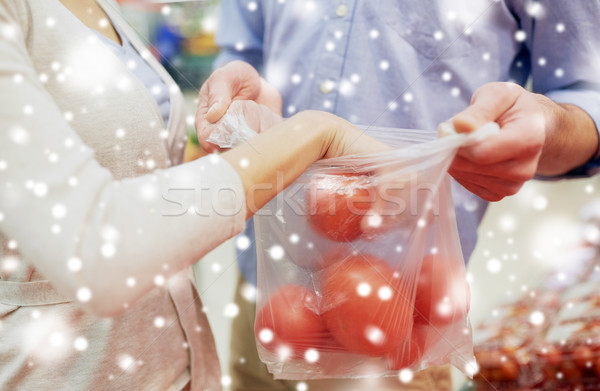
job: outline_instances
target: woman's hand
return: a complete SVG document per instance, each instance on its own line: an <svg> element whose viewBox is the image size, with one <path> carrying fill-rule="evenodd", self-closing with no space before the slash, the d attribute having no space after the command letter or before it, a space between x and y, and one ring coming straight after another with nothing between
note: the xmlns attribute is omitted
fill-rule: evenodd
<svg viewBox="0 0 600 391"><path fill-rule="evenodd" d="M222 155L238 172L244 185L248 218L261 208L271 199L301 175L311 164L320 159L388 150L390 147L368 136L363 132L346 121L332 114L316 111L305 111L297 114Z"/></svg>

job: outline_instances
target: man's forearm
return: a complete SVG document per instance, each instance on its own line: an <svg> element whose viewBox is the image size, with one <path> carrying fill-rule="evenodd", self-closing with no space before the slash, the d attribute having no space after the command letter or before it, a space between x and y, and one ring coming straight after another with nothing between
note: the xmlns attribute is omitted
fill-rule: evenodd
<svg viewBox="0 0 600 391"><path fill-rule="evenodd" d="M548 123L546 138L536 173L543 176L555 176L564 174L586 163L595 156L598 150L598 131L592 118L583 110L577 106L569 104L560 104L552 103L549 109Z"/></svg>

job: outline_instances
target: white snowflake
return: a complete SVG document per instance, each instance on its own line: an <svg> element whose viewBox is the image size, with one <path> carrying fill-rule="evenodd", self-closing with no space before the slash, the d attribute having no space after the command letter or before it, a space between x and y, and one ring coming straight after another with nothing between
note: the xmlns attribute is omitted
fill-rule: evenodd
<svg viewBox="0 0 600 391"><path fill-rule="evenodd" d="M284 250L281 246L277 245L273 245L268 251L271 258L276 261L282 259L285 254Z"/></svg>
<svg viewBox="0 0 600 391"><path fill-rule="evenodd" d="M304 355L305 360L309 363L314 363L318 361L319 357L320 356L318 351L316 349L312 348L307 350L306 351Z"/></svg>
<svg viewBox="0 0 600 391"><path fill-rule="evenodd" d="M154 284L158 286L163 286L165 283L165 277L162 275L156 275L154 279Z"/></svg>
<svg viewBox="0 0 600 391"><path fill-rule="evenodd" d="M86 351L89 345L87 339L83 337L77 337L74 341L73 345L74 345L75 350L80 351Z"/></svg>
<svg viewBox="0 0 600 391"><path fill-rule="evenodd" d="M45 197L48 192L48 187L45 183L41 182L40 182L33 184L33 193L38 197Z"/></svg>
<svg viewBox="0 0 600 391"><path fill-rule="evenodd" d="M120 354L117 358L117 365L124 371L130 371L134 369L134 365L135 361L133 357L128 354Z"/></svg>
<svg viewBox="0 0 600 391"><path fill-rule="evenodd" d="M239 313L239 307L234 303L230 303L226 304L223 311L223 315L228 318L232 318L236 317Z"/></svg>
<svg viewBox="0 0 600 391"><path fill-rule="evenodd" d="M78 300L82 302L87 302L91 299L92 295L92 293L90 289L86 287L83 287L78 289L76 295Z"/></svg>
<svg viewBox="0 0 600 391"><path fill-rule="evenodd" d="M223 387L227 387L231 386L232 382L232 381L231 377L227 375L223 375L221 379L221 384Z"/></svg>
<svg viewBox="0 0 600 391"><path fill-rule="evenodd" d="M372 325L365 327L365 337L373 344L378 346L383 344L385 340L385 334L379 327Z"/></svg>
<svg viewBox="0 0 600 391"><path fill-rule="evenodd" d="M366 297L370 294L372 289L370 284L366 282L360 282L357 287L357 291L358 295L362 297Z"/></svg>
<svg viewBox="0 0 600 391"><path fill-rule="evenodd" d="M298 382L296 386L296 391L308 391L308 387L307 383L303 382Z"/></svg>
<svg viewBox="0 0 600 391"><path fill-rule="evenodd" d="M383 301L387 301L391 299L393 295L392 289L388 286L382 286L384 287L380 287L378 291L378 297Z"/></svg>
<svg viewBox="0 0 600 391"><path fill-rule="evenodd" d="M67 212L67 211L66 207L62 204L58 203L60 204L55 204L52 208L52 213L53 217L57 219L61 219L64 218Z"/></svg>
<svg viewBox="0 0 600 391"><path fill-rule="evenodd" d="M112 243L104 243L101 247L101 254L106 258L112 258L116 253L116 248L114 244Z"/></svg>
<svg viewBox="0 0 600 391"><path fill-rule="evenodd" d="M82 260L76 257L71 257L67 262L67 267L70 271L75 272L79 271L82 267Z"/></svg>
<svg viewBox="0 0 600 391"><path fill-rule="evenodd" d="M260 341L266 344L272 342L274 338L274 334L272 330L267 328L263 328L263 329L259 331L259 335L258 336Z"/></svg>
<svg viewBox="0 0 600 391"><path fill-rule="evenodd" d="M529 16L533 18L540 18L544 16L545 12L544 7L539 2L535 1L530 1L527 5L526 10Z"/></svg>
<svg viewBox="0 0 600 391"><path fill-rule="evenodd" d="M400 382L405 384L410 383L413 379L414 376L412 371L408 368L404 368L399 371L398 376Z"/></svg>
<svg viewBox="0 0 600 391"><path fill-rule="evenodd" d="M9 132L9 136L14 143L20 146L23 146L28 144L30 140L30 136L28 132L24 129L21 127L13 127Z"/></svg>
<svg viewBox="0 0 600 391"><path fill-rule="evenodd" d="M153 323L156 328L161 328L165 326L165 320L164 318L159 316L155 318Z"/></svg>
<svg viewBox="0 0 600 391"><path fill-rule="evenodd" d="M533 200L533 208L540 211L546 209L547 205L548 207L548 202L547 198L543 195L537 195Z"/></svg>

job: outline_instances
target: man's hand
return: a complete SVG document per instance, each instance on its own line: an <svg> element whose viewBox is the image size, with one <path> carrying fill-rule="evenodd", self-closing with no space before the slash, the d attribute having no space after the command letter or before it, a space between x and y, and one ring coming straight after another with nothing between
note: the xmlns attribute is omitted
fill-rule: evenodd
<svg viewBox="0 0 600 391"><path fill-rule="evenodd" d="M487 83L473 94L470 106L453 118L453 125L457 132L470 132L480 127L487 122L494 121L500 126L500 132L487 138L479 143L460 149L449 170L450 174L467 189L484 199L490 201L497 201L516 192L537 173L543 175L559 175L587 162L595 154L598 143L598 136L593 121L584 111L575 106L558 104L543 95L532 93L513 83Z"/></svg>
<svg viewBox="0 0 600 391"><path fill-rule="evenodd" d="M267 107L277 114L281 116L281 98L278 92L262 78L252 66L242 61L234 61L214 71L202 86L198 98L198 108L196 116L196 129L200 145L208 152L218 151L218 147L205 141L208 134L206 127L210 124L217 122L227 111L233 100L252 100Z"/></svg>

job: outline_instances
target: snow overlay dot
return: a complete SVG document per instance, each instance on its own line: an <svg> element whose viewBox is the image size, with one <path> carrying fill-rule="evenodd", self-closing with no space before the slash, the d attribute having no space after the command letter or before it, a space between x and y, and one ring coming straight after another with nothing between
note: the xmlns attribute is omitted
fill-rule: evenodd
<svg viewBox="0 0 600 391"><path fill-rule="evenodd" d="M273 245L268 251L270 255L270 257L274 260L278 260L282 259L285 253L284 254L284 250L281 246L277 245Z"/></svg>
<svg viewBox="0 0 600 391"><path fill-rule="evenodd" d="M57 219L62 219L66 214L66 207L62 204L55 204L52 209L52 215Z"/></svg>
<svg viewBox="0 0 600 391"><path fill-rule="evenodd" d="M488 260L486 265L487 269L490 273L495 274L499 272L502 268L502 264L497 258L493 258L489 260Z"/></svg>
<svg viewBox="0 0 600 391"><path fill-rule="evenodd" d="M529 322L534 325L536 326L540 326L544 323L545 319L545 315L540 311L535 311L530 314L529 318Z"/></svg>
<svg viewBox="0 0 600 391"><path fill-rule="evenodd" d="M234 303L230 303L226 304L223 311L223 315L228 318L232 318L236 317L239 313L239 307Z"/></svg>
<svg viewBox="0 0 600 391"><path fill-rule="evenodd" d="M88 342L86 338L82 337L77 337L74 341L74 348L78 351L85 351L88 347Z"/></svg>
<svg viewBox="0 0 600 391"><path fill-rule="evenodd" d="M371 325L372 326L367 326L365 330L365 335L366 337L372 344L377 345L382 345L385 340L385 336L383 332L379 327Z"/></svg>
<svg viewBox="0 0 600 391"><path fill-rule="evenodd" d="M247 249L250 247L251 243L250 239L248 236L244 235L241 235L236 238L236 247L240 250L242 251Z"/></svg>
<svg viewBox="0 0 600 391"><path fill-rule="evenodd" d="M386 301L391 299L392 295L392 289L388 286L382 286L384 287L380 287L378 291L378 296L381 300Z"/></svg>
<svg viewBox="0 0 600 391"><path fill-rule="evenodd" d="M357 292L359 296L364 297L368 296L371 292L371 287L369 283L365 282L361 282L357 287Z"/></svg>
<svg viewBox="0 0 600 391"><path fill-rule="evenodd" d="M314 363L314 362L318 361L319 357L319 353L316 349L312 349L312 348L306 351L304 355L305 360L310 363Z"/></svg>
<svg viewBox="0 0 600 391"><path fill-rule="evenodd" d="M91 299L92 295L91 291L90 289L86 287L79 288L76 294L78 300L82 302L87 302Z"/></svg>
<svg viewBox="0 0 600 391"><path fill-rule="evenodd" d="M72 257L74 258L69 259L67 263L67 266L69 270L75 272L81 270L82 266L82 260L76 257Z"/></svg>
<svg viewBox="0 0 600 391"><path fill-rule="evenodd" d="M273 331L267 328L263 328L265 329L260 330L259 335L259 340L264 343L268 343L267 344L273 341L274 336Z"/></svg>
<svg viewBox="0 0 600 391"><path fill-rule="evenodd" d="M400 382L406 384L411 382L413 378L413 373L410 369L406 368L401 370L400 370L398 375Z"/></svg>
<svg viewBox="0 0 600 391"><path fill-rule="evenodd" d="M165 319L164 318L159 316L155 318L153 323L155 327L160 328L164 327L165 323Z"/></svg>

